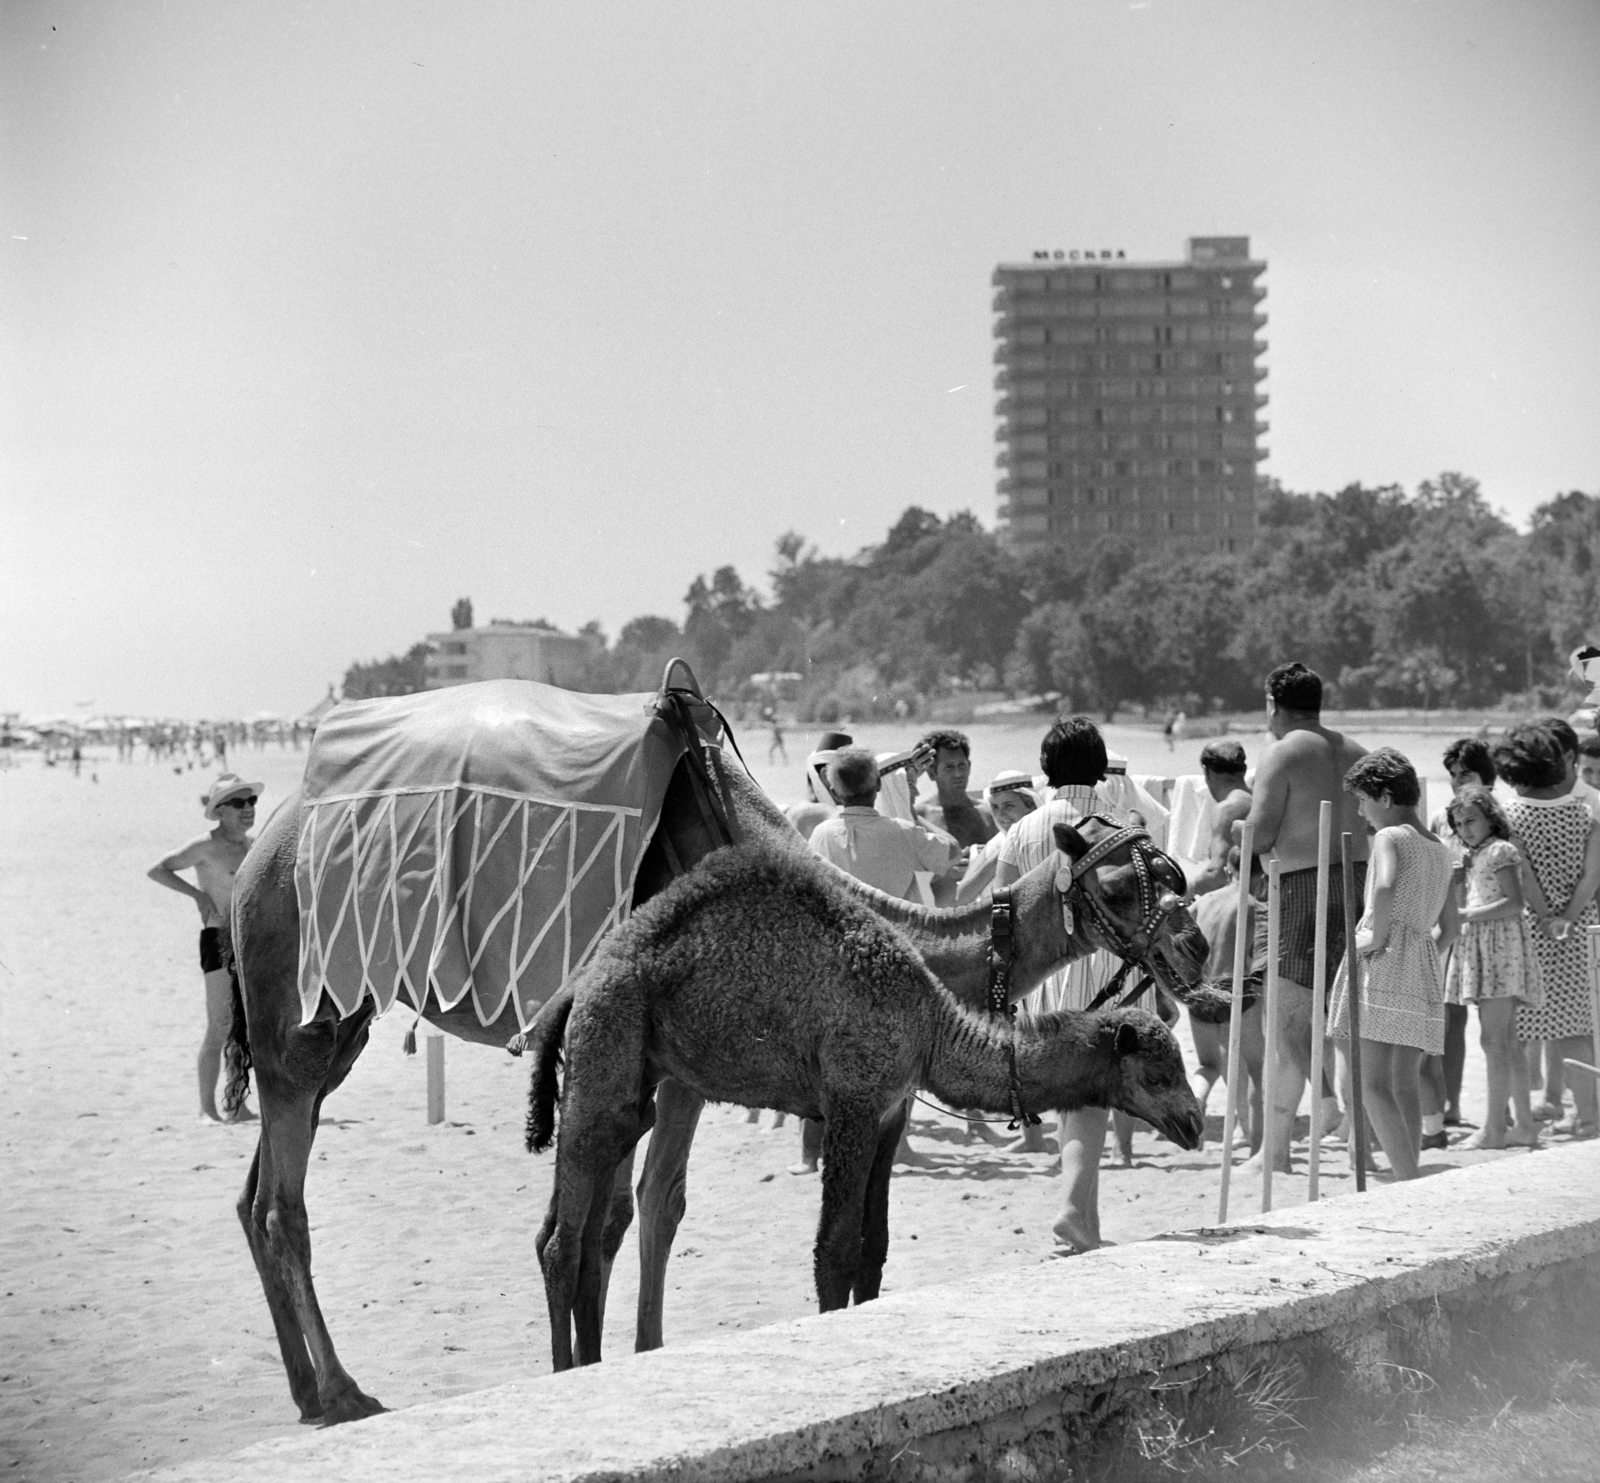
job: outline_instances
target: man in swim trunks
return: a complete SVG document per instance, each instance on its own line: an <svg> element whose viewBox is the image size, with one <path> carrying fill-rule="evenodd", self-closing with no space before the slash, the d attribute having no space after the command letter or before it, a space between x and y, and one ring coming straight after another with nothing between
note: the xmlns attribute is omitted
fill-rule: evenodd
<svg viewBox="0 0 1600 1483"><path fill-rule="evenodd" d="M218 1111L215 1090L232 1019L233 975L231 962L224 962L221 929L228 923L234 878L252 843L249 833L263 784L246 782L230 772L219 777L202 799L205 817L216 822L215 828L161 859L147 874L155 882L194 900L202 920L199 942L200 965L205 981L207 1024L198 1059L200 1123L216 1124L224 1120ZM256 1115L241 1105L227 1120L240 1122ZM192 884L176 872L193 869L197 884Z"/></svg>
<svg viewBox="0 0 1600 1483"><path fill-rule="evenodd" d="M1289 1135L1311 1066L1311 983L1313 974L1319 810L1323 800L1333 803L1327 936L1327 993L1345 949L1345 924L1339 871L1341 833L1351 832L1358 899L1363 895L1369 835L1352 796L1343 792L1343 777L1367 749L1321 724L1322 680L1314 671L1297 662L1277 666L1265 680L1269 730L1275 739L1258 765L1248 822L1253 825L1256 855L1276 854L1280 869L1280 936L1279 971L1283 1057L1278 1069L1278 1107L1267 1112L1276 1169L1289 1169ZM1252 977L1265 978L1267 960L1268 912L1256 913Z"/></svg>

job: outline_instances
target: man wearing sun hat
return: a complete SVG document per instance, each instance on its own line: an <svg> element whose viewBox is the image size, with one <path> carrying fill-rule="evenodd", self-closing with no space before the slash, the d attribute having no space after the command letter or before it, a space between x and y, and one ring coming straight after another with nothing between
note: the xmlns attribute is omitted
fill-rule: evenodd
<svg viewBox="0 0 1600 1483"><path fill-rule="evenodd" d="M201 798L205 817L216 824L210 831L163 858L147 872L150 879L195 901L202 919L198 950L206 991L207 1026L198 1057L201 1123L221 1123L215 1091L232 1017L233 979L231 966L223 961L222 929L228 922L234 878L252 843L249 833L255 819L255 807L264 785L225 772ZM242 1106L228 1119L235 1122L255 1116ZM195 884L177 873L193 869Z"/></svg>

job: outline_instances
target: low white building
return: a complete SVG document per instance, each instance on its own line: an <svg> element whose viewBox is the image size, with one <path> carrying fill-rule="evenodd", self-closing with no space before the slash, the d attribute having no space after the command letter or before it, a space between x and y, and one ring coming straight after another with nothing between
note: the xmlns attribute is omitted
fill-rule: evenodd
<svg viewBox="0 0 1600 1483"><path fill-rule="evenodd" d="M437 689L471 682L498 679L525 679L570 688L578 682L596 647L593 639L532 625L493 622L486 626L429 634L430 653L427 660L427 688Z"/></svg>

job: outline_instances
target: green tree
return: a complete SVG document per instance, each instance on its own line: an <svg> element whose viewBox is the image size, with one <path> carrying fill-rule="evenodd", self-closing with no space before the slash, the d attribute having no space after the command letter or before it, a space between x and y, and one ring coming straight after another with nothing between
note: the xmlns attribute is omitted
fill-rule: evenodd
<svg viewBox="0 0 1600 1483"><path fill-rule="evenodd" d="M426 689L426 661L432 649L427 642L418 642L402 655L361 663L352 663L345 672L342 688L342 699L353 700L417 693Z"/></svg>

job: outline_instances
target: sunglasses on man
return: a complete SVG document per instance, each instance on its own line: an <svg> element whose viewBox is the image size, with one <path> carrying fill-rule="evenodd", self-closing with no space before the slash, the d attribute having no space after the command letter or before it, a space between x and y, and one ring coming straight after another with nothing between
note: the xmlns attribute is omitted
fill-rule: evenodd
<svg viewBox="0 0 1600 1483"><path fill-rule="evenodd" d="M257 796L252 795L224 800L218 803L216 807L243 809L256 807Z"/></svg>

